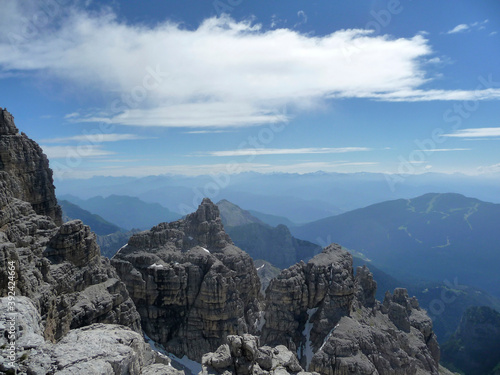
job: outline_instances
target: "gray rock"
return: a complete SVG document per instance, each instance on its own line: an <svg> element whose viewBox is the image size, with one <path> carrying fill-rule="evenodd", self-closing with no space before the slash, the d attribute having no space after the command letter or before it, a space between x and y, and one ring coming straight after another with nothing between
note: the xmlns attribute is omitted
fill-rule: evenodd
<svg viewBox="0 0 500 375"><path fill-rule="evenodd" d="M408 297L406 289L396 289L393 294L387 293L383 305L375 300L376 284L372 275L366 267L359 267L354 278L352 267L352 257L337 245L331 245L307 264L301 263L284 270L276 279L272 280L266 292L265 324L261 341L268 345L282 344L291 350L297 349L298 357L303 368L323 374L437 374L439 366L439 350L430 319L418 306L416 299Z"/></svg>
<svg viewBox="0 0 500 375"><path fill-rule="evenodd" d="M355 294L355 284L352 265L352 257L338 245L332 244L325 249L306 264L301 262L283 271L276 279L272 280L266 292L266 302L265 323L262 333L262 342L268 345L284 345L293 351L297 348L302 365L306 366L312 357L312 353L318 350L327 334L339 321L341 317L349 314Z"/></svg>
<svg viewBox="0 0 500 375"><path fill-rule="evenodd" d="M196 212L188 215L185 219L170 223L161 223L150 230L142 232L131 237L126 247L122 248L112 259L112 263L127 286L128 291L134 301L141 316L143 328L147 335L178 357L186 355L191 359L200 362L204 353L215 351L223 342L226 336L254 332L260 308L259 304L260 282L252 260L247 254L233 245L229 237L224 231L217 206L208 199L204 199Z"/></svg>
<svg viewBox="0 0 500 375"><path fill-rule="evenodd" d="M54 192L52 174L46 157L38 145L23 134L19 135L11 115L4 110L0 110L0 227L0 292L3 296L8 294L9 266L14 266L15 293L31 299L42 319L43 338L54 341L60 339L70 330L95 323L106 323L123 324L141 333L140 318L126 289L108 260L101 257L95 235L80 221L73 221L60 226L61 214Z"/></svg>
<svg viewBox="0 0 500 375"><path fill-rule="evenodd" d="M51 217L58 226L62 223L62 213L55 197L55 189L53 183L52 172L49 167L48 159L39 146L24 134L20 134L14 123L13 116L5 109L0 109L0 170L9 175L1 178L5 183L0 188L0 195L5 195L5 190L9 191L10 196L30 203L37 214ZM0 199L0 209L5 206ZM0 226L4 224L0 217Z"/></svg>
<svg viewBox="0 0 500 375"><path fill-rule="evenodd" d="M15 326L16 368L19 373L38 374L56 373L61 374L148 374L154 374L153 369L156 373L176 375L180 374L170 366L168 358L163 357L160 362L157 356L144 341L142 336L126 327L112 324L95 324L70 331L55 344L43 339L43 323L42 318L30 299L26 297L15 297L14 311L10 311L8 297L0 298L0 326L9 326L10 316L14 317ZM2 335L0 339L0 345L7 346L11 343ZM7 371L11 367L4 363L0 367L0 371Z"/></svg>
<svg viewBox="0 0 500 375"><path fill-rule="evenodd" d="M228 344L223 344L213 353L208 353L203 356L202 365L203 369L200 375L213 374L264 374L275 375L300 374L307 375L312 373L304 372L297 359L296 355L285 347L281 345L274 348L268 347L259 347L259 338L248 334L241 336L237 336L231 335L227 337Z"/></svg>

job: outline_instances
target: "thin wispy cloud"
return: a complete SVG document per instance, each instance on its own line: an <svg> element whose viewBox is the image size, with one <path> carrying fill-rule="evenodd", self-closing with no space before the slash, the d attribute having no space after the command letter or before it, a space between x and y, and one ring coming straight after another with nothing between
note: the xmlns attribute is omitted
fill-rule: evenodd
<svg viewBox="0 0 500 375"><path fill-rule="evenodd" d="M487 19L481 22L476 22L468 24L460 24L456 26L452 29L446 32L448 34L454 34L468 32L474 30L481 30L485 28L485 25L490 21Z"/></svg>
<svg viewBox="0 0 500 375"><path fill-rule="evenodd" d="M100 133L98 134L94 134L80 135L67 137L63 137L47 139L40 140L40 142L45 143L51 144L56 143L79 142L97 143L106 142L113 142L135 140L139 140L152 139L152 137L147 137L141 136L134 134L120 134L112 133L106 134Z"/></svg>
<svg viewBox="0 0 500 375"><path fill-rule="evenodd" d="M500 127L489 127L487 128L474 128L462 129L454 133L446 134L442 135L446 137L465 138L481 138L496 137L500 137Z"/></svg>
<svg viewBox="0 0 500 375"><path fill-rule="evenodd" d="M443 148L439 149L426 149L425 152L447 152L464 151L470 151L473 149L467 148ZM423 151L421 150L413 150L416 151Z"/></svg>
<svg viewBox="0 0 500 375"><path fill-rule="evenodd" d="M270 30L249 21L238 22L227 16L205 19L195 30L167 20L154 26L126 24L110 11L91 13L69 7L63 18L41 30L36 37L25 40L16 48L6 36L0 36L0 74L28 74L46 79L53 78L98 91L109 98L109 109L102 108L87 117L74 113L66 117L70 121L101 122L132 126L201 128L206 127L242 127L288 121L292 114L282 115L281 108L288 105L292 113L315 108L328 98L364 98L387 101L454 100L470 99L483 100L500 98L500 89L476 91L422 90L421 86L429 82L426 72L426 59L432 59L433 51L425 35L420 34L407 38L394 38L387 35L376 35L370 30L357 29L339 30L323 36L316 36L285 28ZM15 29L30 12L15 3L7 7L9 26ZM306 14L298 14L303 21Z"/></svg>
<svg viewBox="0 0 500 375"><path fill-rule="evenodd" d="M342 153L353 152L370 151L370 148L362 147L346 147L342 148L305 148L283 149L261 148L253 148L233 150L223 151L212 151L198 155L223 157L232 156L242 156L265 155L281 155L304 154L325 154Z"/></svg>
<svg viewBox="0 0 500 375"><path fill-rule="evenodd" d="M98 146L81 147L71 146L51 146L41 145L43 152L47 155L49 159L57 159L78 158L76 159L90 158L113 155L116 153L110 151L104 150Z"/></svg>

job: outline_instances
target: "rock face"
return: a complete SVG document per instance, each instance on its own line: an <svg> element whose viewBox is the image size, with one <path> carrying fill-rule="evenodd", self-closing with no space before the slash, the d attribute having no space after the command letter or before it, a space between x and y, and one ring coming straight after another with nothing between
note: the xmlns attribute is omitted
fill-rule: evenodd
<svg viewBox="0 0 500 375"><path fill-rule="evenodd" d="M48 166L48 161L37 144L23 135L19 135L10 115L5 109L0 112L0 293L4 297L10 292L30 299L41 318L41 335L46 340L53 342L62 338L71 330L97 323L122 324L141 333L140 318L126 289L108 260L100 256L95 234L79 220L66 223L60 226L61 216L52 184L52 173Z"/></svg>
<svg viewBox="0 0 500 375"><path fill-rule="evenodd" d="M18 373L39 374L71 374L75 375L102 374L153 374L158 373L172 375L176 375L180 373L171 367L169 359L152 350L144 341L142 336L126 327L112 324L96 324L72 330L55 344L45 341L43 337L43 320L30 299L26 297L18 297L12 314L15 318L16 346L15 355L18 366ZM3 355L0 361L0 371L8 371L10 367L8 363L8 357ZM10 325L8 314L1 314L0 325L5 327ZM0 308L3 312L8 310L8 298L0 298ZM0 338L0 344L4 348L10 345L3 334Z"/></svg>
<svg viewBox="0 0 500 375"><path fill-rule="evenodd" d="M409 298L405 289L396 289L393 295L388 293L383 305L375 300L376 284L367 268L358 267L356 278L353 272L351 255L333 243L308 263L300 263L285 270L270 284L266 292L265 324L262 333L262 342L272 345L284 345L292 350L296 349L302 366L307 370L325 374L439 374L439 350L430 319L419 307L415 298Z"/></svg>
<svg viewBox="0 0 500 375"><path fill-rule="evenodd" d="M283 345L272 348L268 346L260 347L259 338L248 334L241 336L236 336L232 335L227 337L227 343L222 345L213 353L208 353L203 356L202 362L203 370L201 375L206 375L215 373L224 374L251 374L260 375L297 374L306 375L311 373L304 372L297 359L296 355Z"/></svg>
<svg viewBox="0 0 500 375"><path fill-rule="evenodd" d="M131 237L127 245L116 254L112 261L136 305L142 319L142 326L147 335L178 357L186 356L200 362L203 354L217 349L226 336L254 332L260 309L258 300L259 296L260 282L251 258L241 250L233 245L231 239L224 231L217 206L208 199L204 199L197 211L176 222L159 224L148 231L142 232Z"/></svg>
<svg viewBox="0 0 500 375"><path fill-rule="evenodd" d="M448 342L443 345L442 354L443 362L447 364L451 368L458 370L464 373L473 375L486 374L495 374L500 373L500 313L486 306L477 306L468 308L463 315L460 324L455 333Z"/></svg>
<svg viewBox="0 0 500 375"><path fill-rule="evenodd" d="M2 185L0 189L4 190L2 194L30 203L37 214L50 217L58 225L62 224L61 209L57 203L52 175L47 158L38 144L27 137L24 133L20 134L14 123L13 116L5 109L0 109L0 166ZM0 225L4 224L8 217L0 217Z"/></svg>

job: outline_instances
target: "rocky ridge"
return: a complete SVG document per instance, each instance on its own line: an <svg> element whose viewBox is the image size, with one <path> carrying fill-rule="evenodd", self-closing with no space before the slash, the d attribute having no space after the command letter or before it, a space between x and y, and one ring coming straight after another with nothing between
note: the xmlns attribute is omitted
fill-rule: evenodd
<svg viewBox="0 0 500 375"><path fill-rule="evenodd" d="M439 374L439 349L430 318L419 307L415 298L409 298L405 289L396 289L393 294L387 293L383 304L375 300L376 283L368 269L359 266L355 277L352 266L352 256L333 243L306 264L302 262L283 271L269 286L266 292L265 324L262 333L262 341L272 345L280 344L297 351L301 364L305 369L323 374Z"/></svg>
<svg viewBox="0 0 500 375"><path fill-rule="evenodd" d="M186 356L200 363L203 354L216 350L226 336L255 332L255 325L260 312L259 298L260 282L251 258L244 252L235 246L224 230L217 207L207 198L202 201L197 211L180 220L170 223L161 223L150 230L139 233L131 237L127 245L113 257L112 262L125 284L142 318L142 326L146 334L178 357Z"/></svg>
<svg viewBox="0 0 500 375"><path fill-rule="evenodd" d="M0 163L0 288L3 296L8 294L9 261L14 263L17 277L15 305L16 359L21 373L96 374L176 374L168 359L153 352L143 341L141 329L151 338L179 357L185 356L203 363L203 373L238 374L298 374L308 370L323 374L439 374L439 351L430 319L403 288L387 294L382 304L375 300L376 283L367 268L358 268L355 277L351 255L333 243L307 263L301 262L283 271L267 288L264 301L259 293L260 284L252 259L233 244L223 227L218 209L210 200L204 199L197 211L178 221L161 224L133 236L111 261L101 256L94 234L79 219L60 225L61 218L46 157L35 143L17 132L10 114L3 109L0 131L1 156ZM9 298L0 299L0 327L5 333L11 324L8 320ZM0 337L0 345L9 347L5 334ZM0 361L0 372L6 372L9 366Z"/></svg>
<svg viewBox="0 0 500 375"><path fill-rule="evenodd" d="M39 365L40 353L51 352L43 357L50 363L59 363L75 353L70 350L72 338L85 337L90 346L90 336L97 337L114 329L103 325L91 326L98 323L116 324L128 327L126 335L118 332L114 336L124 338L134 334L135 339L141 338L140 318L124 284L120 280L115 270L106 258L101 257L95 234L78 219L61 225L61 212L55 196L52 175L47 159L38 145L23 134L19 134L12 116L3 108L0 112L0 294L6 297L0 298L2 317L15 317L16 347L16 360L19 372L40 373ZM10 344L4 331L1 337L3 348ZM0 371L8 371L5 359L0 365ZM27 332L31 332L31 338L23 342L22 337ZM67 344L66 355L61 353L63 343ZM5 330L10 326L4 321L0 326ZM92 357L82 358L78 361L92 361ZM60 373L66 366L59 366ZM89 374L81 369L80 374ZM99 328L84 328L90 326Z"/></svg>

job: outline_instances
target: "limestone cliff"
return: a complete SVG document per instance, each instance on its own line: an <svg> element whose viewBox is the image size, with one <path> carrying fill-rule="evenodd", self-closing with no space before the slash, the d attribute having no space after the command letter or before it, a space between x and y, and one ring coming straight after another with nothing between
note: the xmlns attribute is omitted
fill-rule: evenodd
<svg viewBox="0 0 500 375"><path fill-rule="evenodd" d="M0 167L2 184L1 188L3 197L8 196L30 203L37 214L48 216L58 225L62 224L61 209L58 205L55 196L55 189L53 183L52 172L49 167L48 159L37 143L30 139L23 133L19 134L12 115L5 109L0 109ZM1 226L8 217L0 217ZM5 206L5 202L0 202L0 206Z"/></svg>
<svg viewBox="0 0 500 375"><path fill-rule="evenodd" d="M260 309L258 300L260 287L260 282L251 258L245 253L234 245L224 230L217 207L208 199L204 199L197 211L176 222L159 224L148 231L142 232L131 237L127 245L116 254L112 261L136 305L142 319L142 326L147 335L178 357L186 356L200 362L204 353L215 351L228 335L241 334L254 331Z"/></svg>
<svg viewBox="0 0 500 375"><path fill-rule="evenodd" d="M265 323L262 333L262 342L272 345L284 344L292 350L296 350L302 365L305 369L323 374L438 374L439 364L439 350L430 319L419 307L416 299L409 298L405 289L396 289L394 295L388 293L383 305L375 300L376 283L368 269L359 267L354 277L351 255L333 243L306 264L302 262L285 270L271 283L266 291L266 302Z"/></svg>
<svg viewBox="0 0 500 375"><path fill-rule="evenodd" d="M40 335L49 342L56 342L72 330L96 323L110 323L124 325L140 333L140 318L124 284L120 281L115 270L106 258L101 257L95 234L79 220L66 223L60 226L61 217L52 182L52 172L49 168L47 159L37 144L24 135L19 134L11 115L5 110L1 110L0 118L0 295L7 297L9 293L28 298L40 316Z"/></svg>

